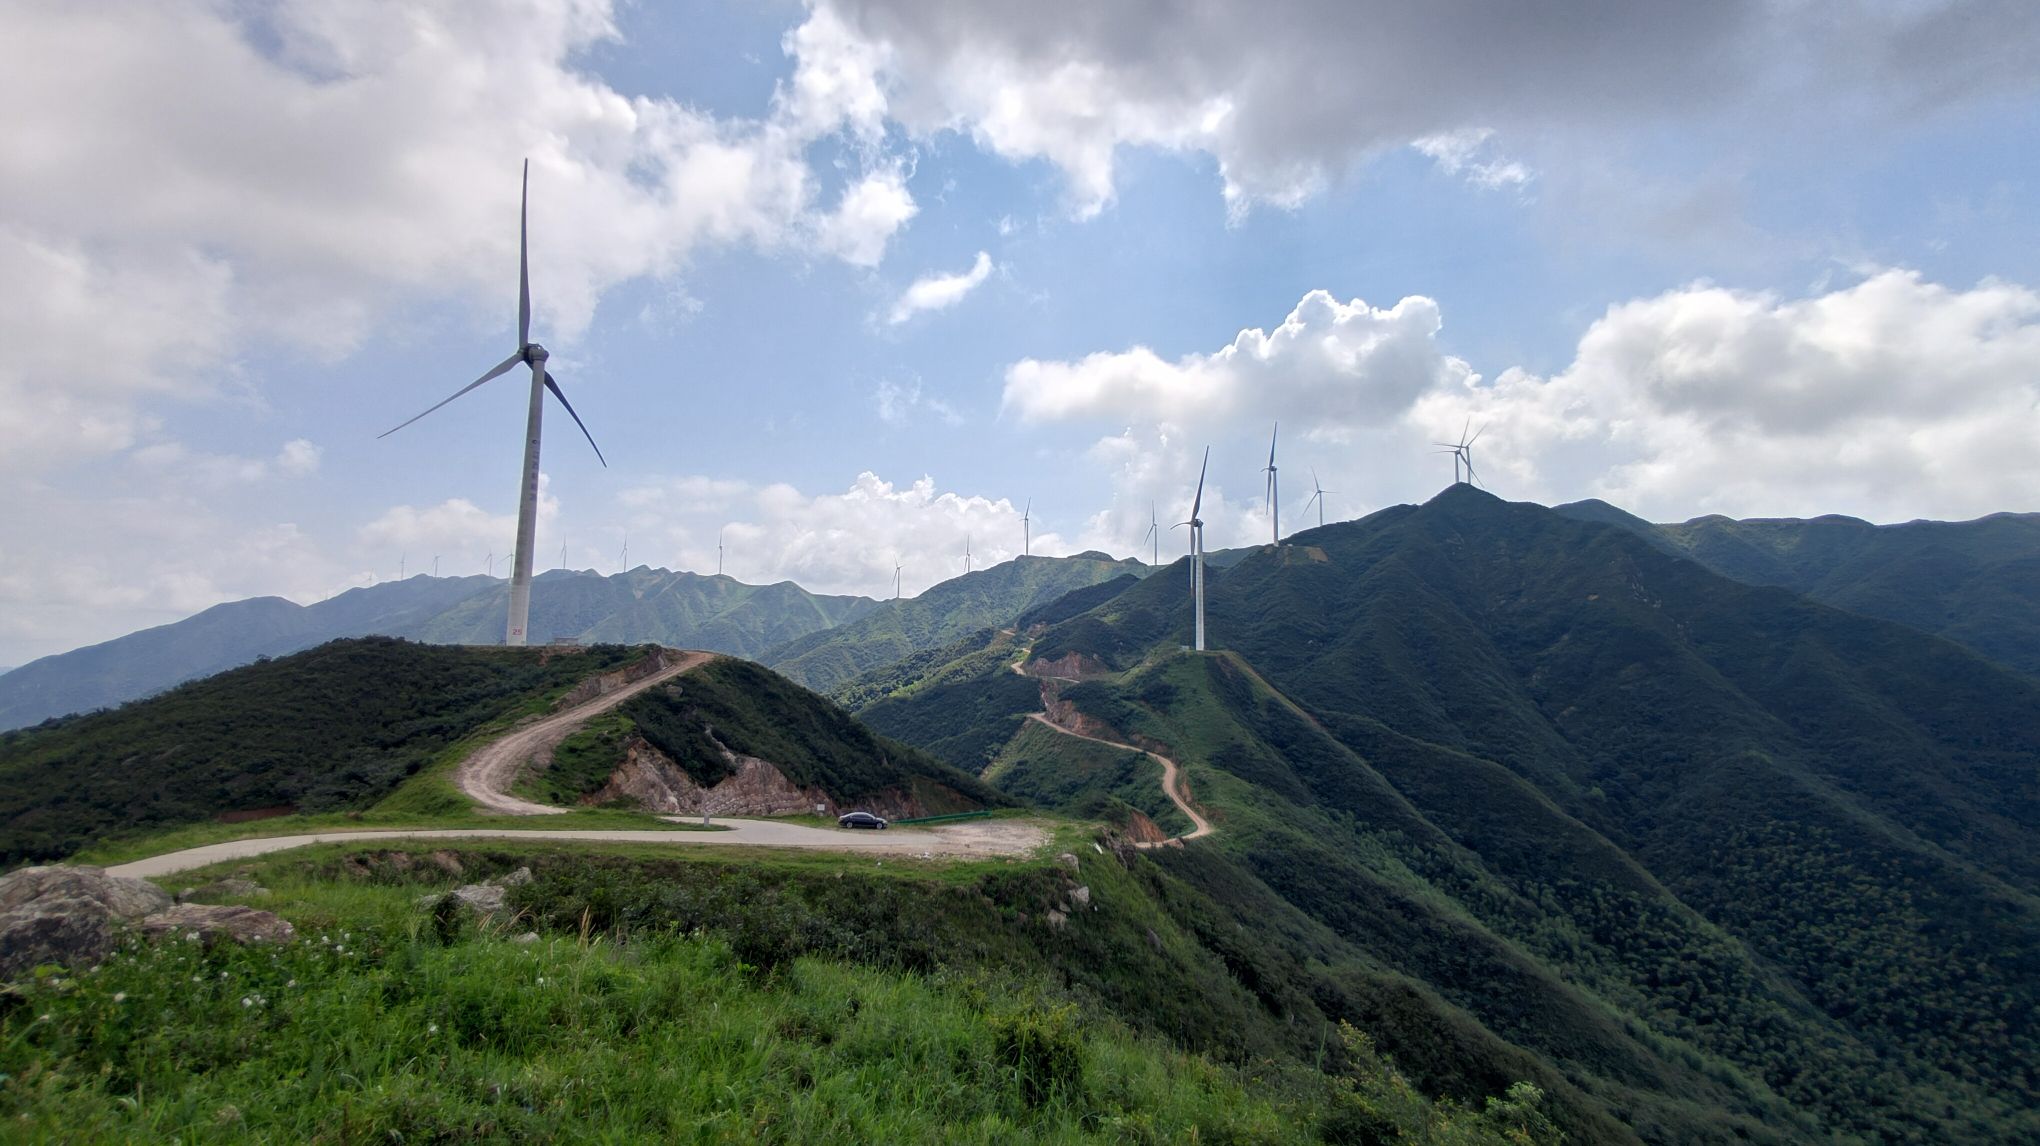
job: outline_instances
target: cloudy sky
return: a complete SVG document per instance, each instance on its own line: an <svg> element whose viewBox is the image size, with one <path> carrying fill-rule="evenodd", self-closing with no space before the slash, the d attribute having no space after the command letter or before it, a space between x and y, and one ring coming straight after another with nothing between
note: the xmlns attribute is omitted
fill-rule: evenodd
<svg viewBox="0 0 2040 1146"><path fill-rule="evenodd" d="M1169 557L1207 444L1212 546L1266 536L1263 464L1279 418L1283 524L1302 524L1315 470L1328 521L1431 496L1452 477L1430 442L1485 424L1475 461L1497 494L1545 503L1599 496L1652 518L1846 513L1886 521L2040 508L2040 7L2020 0L1705 3L1292 0L787 1L0 0L0 269L0 473L0 664L16 663L258 593L306 601L404 573L501 571L511 545L525 387L505 378L387 439L377 435L460 387L514 349L518 166L530 157L535 338L611 462L605 469L552 407L538 565L655 565L713 571L719 531L732 575L880 595L899 560L909 593L961 571L965 534L981 562L1017 553L1030 499L1037 552L1135 551L1155 504Z"/></svg>

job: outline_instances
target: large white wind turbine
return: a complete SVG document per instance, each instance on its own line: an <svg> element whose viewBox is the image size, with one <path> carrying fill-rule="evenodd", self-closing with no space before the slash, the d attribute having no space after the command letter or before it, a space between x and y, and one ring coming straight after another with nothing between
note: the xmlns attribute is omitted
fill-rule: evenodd
<svg viewBox="0 0 2040 1146"><path fill-rule="evenodd" d="M1446 448L1436 452L1450 453L1454 456L1455 474L1455 484L1462 482L1478 486L1478 481L1471 460L1471 447L1485 431L1486 425L1468 437L1466 431L1470 426L1470 416L1463 428L1460 440L1456 443L1437 442L1433 443ZM1462 479L1462 466L1464 474Z"/></svg>
<svg viewBox="0 0 2040 1146"><path fill-rule="evenodd" d="M1192 586L1194 614L1193 648L1197 651L1205 651L1204 551L1202 529L1204 524L1200 519L1202 489L1208 467L1209 446L1207 447L1189 520L1171 528L1188 526L1190 530Z"/></svg>
<svg viewBox="0 0 2040 1146"><path fill-rule="evenodd" d="M520 257L518 347L512 355L473 382L441 402L378 437L385 437L407 426L520 365L529 365L531 373L526 439L520 489L517 537L511 581L505 644L516 646L526 645L535 535L542 417L544 392L550 390L584 433L605 469L607 464L589 432L546 369L547 350L530 340L530 301L528 263L528 163L526 159L520 206Z"/></svg>
<svg viewBox="0 0 2040 1146"><path fill-rule="evenodd" d="M1280 543L1279 514L1279 485L1275 460L1276 446L1276 436L1279 432L1279 422L1271 432L1271 444L1269 461L1265 471L1267 476L1266 483L1267 503L1270 509L1273 528L1273 542L1278 548Z"/></svg>
<svg viewBox="0 0 2040 1146"><path fill-rule="evenodd" d="M1319 527L1323 526L1324 503L1323 496L1326 492L1333 492L1324 490L1319 484L1318 478L1313 467L1312 472L1314 491L1312 498L1307 501L1304 508L1306 513L1314 502L1317 506L1318 511Z"/></svg>

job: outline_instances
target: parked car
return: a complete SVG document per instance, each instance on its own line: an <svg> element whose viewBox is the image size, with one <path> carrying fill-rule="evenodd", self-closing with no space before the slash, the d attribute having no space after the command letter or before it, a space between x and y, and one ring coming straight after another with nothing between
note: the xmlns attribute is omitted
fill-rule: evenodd
<svg viewBox="0 0 2040 1146"><path fill-rule="evenodd" d="M865 811L853 811L838 817L839 826L847 828L861 828L886 829L889 825L886 819Z"/></svg>

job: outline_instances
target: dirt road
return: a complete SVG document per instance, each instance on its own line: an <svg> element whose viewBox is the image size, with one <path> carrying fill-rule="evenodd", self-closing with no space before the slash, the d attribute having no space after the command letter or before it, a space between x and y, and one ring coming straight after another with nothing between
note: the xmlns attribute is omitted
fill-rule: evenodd
<svg viewBox="0 0 2040 1146"><path fill-rule="evenodd" d="M488 811L506 815L525 816L559 814L569 809L534 803L508 793L522 766L550 751L590 719L613 708L633 696L709 661L716 654L701 652L667 654L675 659L666 668L596 697L580 705L522 727L476 750L460 765L454 781L459 789Z"/></svg>
<svg viewBox="0 0 2040 1146"><path fill-rule="evenodd" d="M692 846L748 846L842 850L882 855L991 857L1029 854L1048 840L1046 829L1037 824L1015 820L991 820L918 830L894 829L882 831L834 829L771 821L731 818L712 821L725 831L452 829L341 831L229 841L173 852L106 868L110 874L143 878L167 875L230 860L243 859L315 844L418 839L503 839L523 841L572 841Z"/></svg>
<svg viewBox="0 0 2040 1146"><path fill-rule="evenodd" d="M1030 718L1061 734L1125 750L1142 752L1160 763L1163 769L1162 787L1164 793L1192 822L1195 828L1190 832L1171 839L1175 840L1192 840L1211 834L1213 827L1181 794L1180 772L1176 763L1169 758L1128 744L1078 733L1056 724L1044 713L1032 713ZM1143 843L1136 846L1146 847L1157 845Z"/></svg>

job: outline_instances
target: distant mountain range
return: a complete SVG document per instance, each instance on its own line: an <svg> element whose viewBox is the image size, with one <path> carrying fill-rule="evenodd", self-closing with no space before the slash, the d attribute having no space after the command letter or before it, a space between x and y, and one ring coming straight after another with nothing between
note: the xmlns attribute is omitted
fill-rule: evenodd
<svg viewBox="0 0 2040 1146"><path fill-rule="evenodd" d="M1183 562L1031 633L985 632L856 684L859 717L1019 792L1115 820L1158 812L1138 760L1023 719L1050 705L1094 734L1148 745L1176 759L1218 834L1158 860L1225 912L1212 926L1290 961L1287 1022L1354 1021L1424 1085L1459 1092L1483 1074L1526 1076L1528 1055L1568 1121L1614 1116L1647 1141L2040 1141L2040 680L1929 631L1829 606L1790 589L1732 581L1707 566L1740 552L1746 575L1791 576L1859 603L1886 601L1926 567L1947 571L1941 608L2023 612L2032 600L2017 589L2027 518L1879 530L1856 523L1696 523L1662 530L1575 506L1562 513L1455 486L1429 503L1301 532L1209 579L1210 654L1183 654L1190 618ZM1042 678L1015 675L1009 663L1024 653Z"/></svg>
<svg viewBox="0 0 2040 1146"><path fill-rule="evenodd" d="M760 661L820 690L911 652L940 645L977 626L1010 624L1020 613L1061 595L1145 567L1090 552L1069 558L1023 557L943 583L910 600L882 603L865 597L815 595L790 582L754 586L730 578L642 567L606 577L589 571L551 571L536 577L530 630L542 639L568 637L582 642L651 643L729 653ZM110 707L255 660L289 654L342 637L381 635L452 644L500 644L507 603L507 581L481 576L438 578L422 576L353 590L309 607L269 596L220 605L189 618L30 663L0 676L0 730L31 725L51 717ZM848 625L838 642L818 639Z"/></svg>

